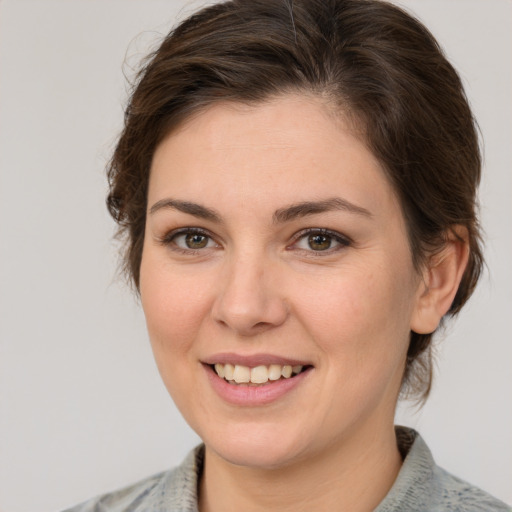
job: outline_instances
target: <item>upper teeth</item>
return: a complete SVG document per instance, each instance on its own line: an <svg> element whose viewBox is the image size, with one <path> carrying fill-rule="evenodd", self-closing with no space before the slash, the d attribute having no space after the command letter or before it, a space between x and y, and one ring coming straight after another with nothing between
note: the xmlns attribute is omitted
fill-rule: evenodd
<svg viewBox="0 0 512 512"><path fill-rule="evenodd" d="M222 378L229 381L233 381L237 383L245 383L264 384L270 380L273 381L283 378L289 378L294 374L299 374L304 367L300 365L295 366L272 364L268 366L262 365L251 368L247 366L240 365L224 364L217 363L214 366L216 373Z"/></svg>

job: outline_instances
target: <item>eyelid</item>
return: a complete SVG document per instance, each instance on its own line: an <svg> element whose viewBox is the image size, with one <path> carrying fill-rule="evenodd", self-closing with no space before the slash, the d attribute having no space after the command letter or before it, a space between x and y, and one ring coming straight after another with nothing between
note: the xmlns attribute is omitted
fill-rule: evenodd
<svg viewBox="0 0 512 512"><path fill-rule="evenodd" d="M158 238L158 242L163 245L177 251L189 254L192 253L202 252L206 249L210 249L212 248L194 249L187 249L177 246L178 245L172 246L174 240L179 236L189 234L199 234L207 237L215 243L217 247L221 247L221 245L213 234L206 229L192 226L185 227L181 227L170 231L163 236Z"/></svg>
<svg viewBox="0 0 512 512"><path fill-rule="evenodd" d="M317 234L329 236L335 240L340 245L331 250L331 248L324 251L318 251L303 249L296 249L310 253L315 256L325 256L333 253L352 245L353 241L347 236L336 231L325 228L306 228L294 234L291 244L286 249L293 249L293 246L304 237Z"/></svg>

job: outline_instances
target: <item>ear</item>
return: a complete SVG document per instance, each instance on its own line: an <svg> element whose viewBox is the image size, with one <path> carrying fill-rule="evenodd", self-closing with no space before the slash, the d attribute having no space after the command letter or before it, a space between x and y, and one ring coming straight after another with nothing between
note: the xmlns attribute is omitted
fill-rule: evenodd
<svg viewBox="0 0 512 512"><path fill-rule="evenodd" d="M444 315L448 312L454 299L468 262L469 252L468 237L466 228L462 226L454 226L446 233L444 246L441 250L432 254L427 261L422 275L423 279L418 290L418 294L415 307L411 321L411 330L419 334L428 334L434 332Z"/></svg>

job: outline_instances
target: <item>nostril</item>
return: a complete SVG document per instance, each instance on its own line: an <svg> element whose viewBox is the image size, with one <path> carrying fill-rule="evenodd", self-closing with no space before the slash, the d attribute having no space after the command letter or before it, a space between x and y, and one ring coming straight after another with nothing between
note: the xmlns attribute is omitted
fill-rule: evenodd
<svg viewBox="0 0 512 512"><path fill-rule="evenodd" d="M270 322L257 322L253 327L253 329L258 330L262 330L267 328L272 325Z"/></svg>

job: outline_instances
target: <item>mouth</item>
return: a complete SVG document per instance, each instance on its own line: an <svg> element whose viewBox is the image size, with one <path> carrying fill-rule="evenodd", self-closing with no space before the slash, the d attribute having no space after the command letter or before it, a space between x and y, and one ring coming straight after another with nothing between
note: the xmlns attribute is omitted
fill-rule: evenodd
<svg viewBox="0 0 512 512"><path fill-rule="evenodd" d="M277 381L293 379L295 377L311 368L311 365L299 365L279 364L259 365L252 367L239 364L221 363L209 364L209 367L216 373L218 377L233 385L258 386L264 386Z"/></svg>
<svg viewBox="0 0 512 512"><path fill-rule="evenodd" d="M211 355L201 361L207 377L213 390L226 402L232 405L247 407L266 405L282 399L286 396L296 396L296 390L304 387L304 383L309 381L315 367L308 360L294 359L274 354L255 354L247 355L224 352Z"/></svg>
<svg viewBox="0 0 512 512"><path fill-rule="evenodd" d="M265 406L282 399L286 396L296 396L296 389L302 389L315 367L306 361L291 359L269 354L263 354L245 355L229 353L215 354L202 362L206 375L212 388L223 401L229 404L242 407Z"/></svg>

